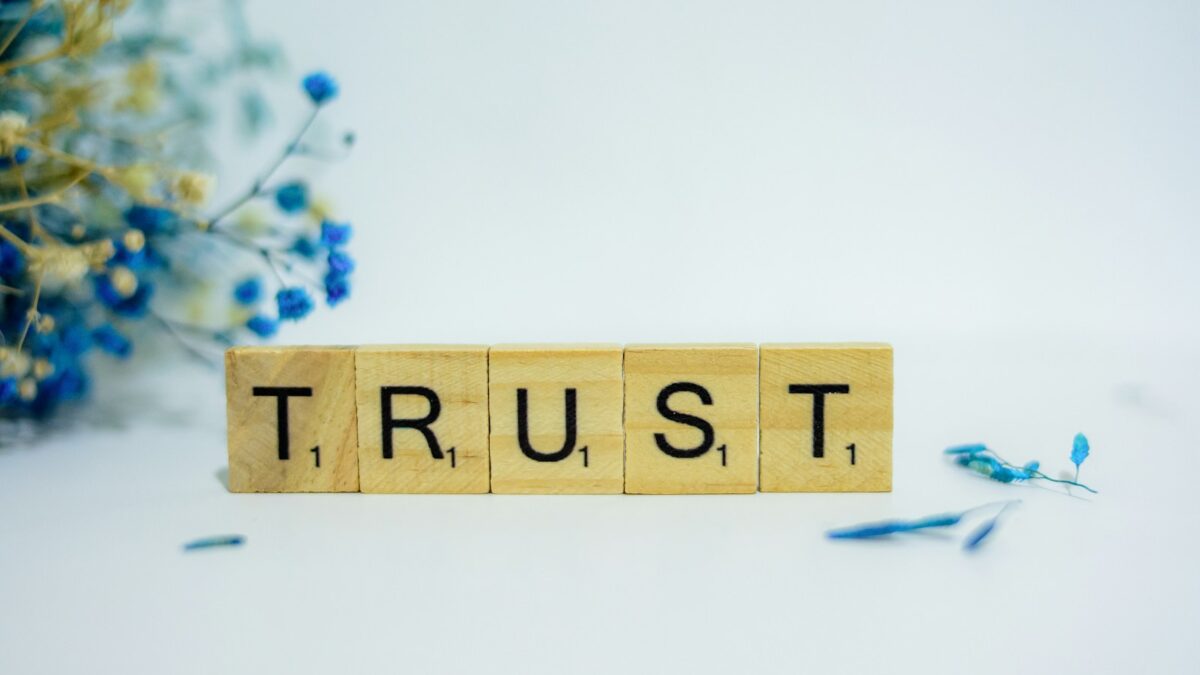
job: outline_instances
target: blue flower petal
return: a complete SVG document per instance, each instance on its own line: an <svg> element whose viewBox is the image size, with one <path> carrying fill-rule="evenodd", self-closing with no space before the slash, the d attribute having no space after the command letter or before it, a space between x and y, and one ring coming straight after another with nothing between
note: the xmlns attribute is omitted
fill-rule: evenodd
<svg viewBox="0 0 1200 675"><path fill-rule="evenodd" d="M279 316L281 320L290 320L295 321L304 317L310 313L314 306L312 298L304 288L298 287L283 288L276 293L276 298Z"/></svg>
<svg viewBox="0 0 1200 675"><path fill-rule="evenodd" d="M252 277L244 280L235 286L233 295L237 303L246 306L252 305L258 302L262 294L262 283L260 278L256 277Z"/></svg>
<svg viewBox="0 0 1200 675"><path fill-rule="evenodd" d="M246 323L246 327L257 336L261 338L269 338L274 336L278 329L278 322L268 317L259 315L250 318Z"/></svg>
<svg viewBox="0 0 1200 675"><path fill-rule="evenodd" d="M338 86L334 78L324 71L317 71L306 76L303 80L302 84L305 91L313 103L319 106L335 98L338 92Z"/></svg>
<svg viewBox="0 0 1200 675"><path fill-rule="evenodd" d="M122 359L126 358L131 354L133 346L130 340L110 324L103 324L92 331L91 336L95 345L105 352Z"/></svg>
<svg viewBox="0 0 1200 675"><path fill-rule="evenodd" d="M1079 433L1074 437L1073 446L1070 459L1072 463L1078 467L1086 460L1090 453L1090 446L1087 438L1083 433Z"/></svg>
<svg viewBox="0 0 1200 675"><path fill-rule="evenodd" d="M309 200L307 185L300 181L293 181L279 187L275 193L275 199L279 208L286 213L293 214L304 210L308 206Z"/></svg>
<svg viewBox="0 0 1200 675"><path fill-rule="evenodd" d="M321 223L320 243L324 246L331 249L340 247L348 243L352 235L352 226L348 223L341 224L326 220Z"/></svg>

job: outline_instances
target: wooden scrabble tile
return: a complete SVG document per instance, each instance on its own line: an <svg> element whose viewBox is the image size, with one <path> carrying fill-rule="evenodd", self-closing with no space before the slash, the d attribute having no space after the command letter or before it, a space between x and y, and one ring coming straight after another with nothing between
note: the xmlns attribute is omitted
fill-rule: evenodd
<svg viewBox="0 0 1200 675"><path fill-rule="evenodd" d="M237 347L225 352L229 469L229 489L233 492L357 492L359 487L355 393L354 350L334 347Z"/></svg>
<svg viewBox="0 0 1200 675"><path fill-rule="evenodd" d="M356 352L359 466L361 492L377 493L485 493L489 491L488 426L488 375L486 346L405 345L360 347Z"/></svg>
<svg viewBox="0 0 1200 675"><path fill-rule="evenodd" d="M623 484L622 351L617 345L510 345L493 347L489 354L492 492L500 493L621 493Z"/></svg>
<svg viewBox="0 0 1200 675"><path fill-rule="evenodd" d="M753 493L757 488L758 471L757 442L758 384L757 377L758 357L755 345L629 345L625 354L626 492L640 494Z"/></svg>
<svg viewBox="0 0 1200 675"><path fill-rule="evenodd" d="M761 349L761 490L765 492L890 492L892 479L893 386L893 350L888 344L791 344L763 345Z"/></svg>

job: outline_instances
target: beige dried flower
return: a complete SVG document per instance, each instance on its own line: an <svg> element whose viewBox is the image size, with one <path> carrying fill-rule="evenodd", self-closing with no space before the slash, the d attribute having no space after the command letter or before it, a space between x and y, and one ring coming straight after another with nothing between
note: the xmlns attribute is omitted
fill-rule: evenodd
<svg viewBox="0 0 1200 675"><path fill-rule="evenodd" d="M6 157L14 153L19 143L24 137L28 130L28 118L24 115L15 111L7 110L0 113L0 156Z"/></svg>

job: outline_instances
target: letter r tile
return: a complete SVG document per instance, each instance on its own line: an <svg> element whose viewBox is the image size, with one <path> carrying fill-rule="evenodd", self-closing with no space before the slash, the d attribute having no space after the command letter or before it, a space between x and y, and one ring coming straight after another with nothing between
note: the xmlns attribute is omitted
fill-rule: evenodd
<svg viewBox="0 0 1200 675"><path fill-rule="evenodd" d="M356 353L360 483L363 492L418 493L485 493L489 491L487 346L406 345L360 347Z"/></svg>
<svg viewBox="0 0 1200 675"><path fill-rule="evenodd" d="M621 493L623 485L622 352L618 345L501 345L489 350L489 389L492 491L496 493Z"/></svg>
<svg viewBox="0 0 1200 675"><path fill-rule="evenodd" d="M761 346L761 491L766 492L890 492L892 479L893 386L893 350L888 344L845 343L841 344L778 344Z"/></svg>
<svg viewBox="0 0 1200 675"><path fill-rule="evenodd" d="M332 347L236 347L225 352L229 472L229 489L233 492L357 492L359 488L356 414L354 396L354 353L352 349Z"/></svg>

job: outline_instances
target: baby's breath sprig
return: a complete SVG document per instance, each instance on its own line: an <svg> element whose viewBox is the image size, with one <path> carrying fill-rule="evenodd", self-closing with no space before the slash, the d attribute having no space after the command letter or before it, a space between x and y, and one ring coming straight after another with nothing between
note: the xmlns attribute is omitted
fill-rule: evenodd
<svg viewBox="0 0 1200 675"><path fill-rule="evenodd" d="M205 163L201 129L211 114L211 89L239 72L266 72L281 63L272 46L254 41L237 3L226 3L233 46L230 55L207 57L187 46L187 31L170 33L166 2L135 6L128 0L18 0L0 3L0 418L48 416L64 402L82 399L90 389L89 354L99 352L126 360L143 337L156 330L178 342L188 354L211 361L220 349L241 340L274 336L281 321L299 321L315 308L314 294L333 307L347 298L355 262L346 249L353 228L333 220L302 178L276 179L292 157L318 158L323 155L307 137L319 114L337 97L338 83L323 71L304 77L299 86L309 108L300 129L251 187L208 216L205 208L215 188L215 177L197 168ZM265 118L263 98L252 88L242 88L240 101L250 129L260 128ZM265 216L258 207L266 202L274 209Z"/></svg>

